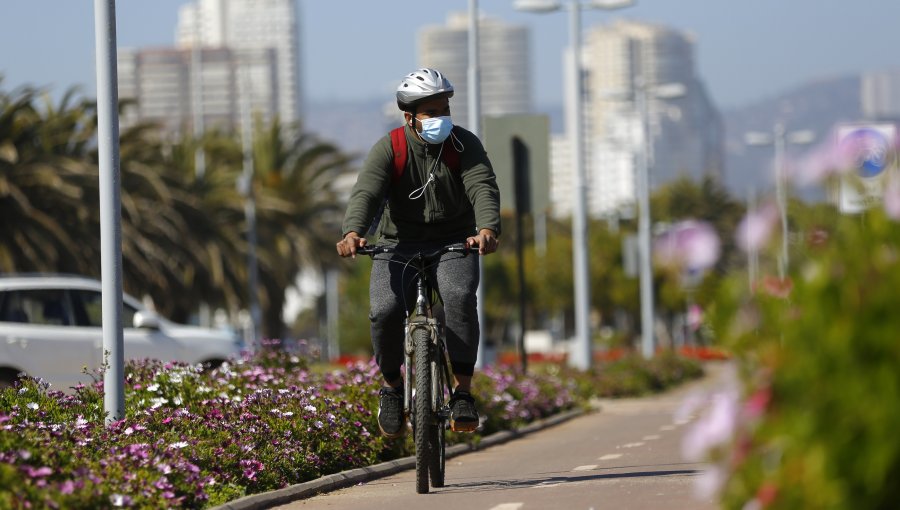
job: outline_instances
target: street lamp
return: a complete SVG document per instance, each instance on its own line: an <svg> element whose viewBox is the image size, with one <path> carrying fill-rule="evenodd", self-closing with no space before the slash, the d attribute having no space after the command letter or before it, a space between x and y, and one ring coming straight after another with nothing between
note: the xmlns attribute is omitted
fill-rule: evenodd
<svg viewBox="0 0 900 510"><path fill-rule="evenodd" d="M789 264L788 245L787 202L786 175L783 161L786 144L803 145L811 143L815 137L814 133L810 130L787 131L783 122L778 122L774 125L772 133L760 132L749 132L745 134L745 143L749 146L763 146L774 145L774 155L776 200L780 215L782 230L782 239L781 252L778 263L779 278L784 279Z"/></svg>
<svg viewBox="0 0 900 510"><path fill-rule="evenodd" d="M639 117L641 133L641 147L638 158L637 178L639 218L638 228L639 232L639 263L642 341L642 355L649 360L654 354L655 347L653 331L654 308L653 301L651 246L651 220L649 203L650 187L650 160L649 155L652 145L649 123L649 99L675 99L686 95L686 87L680 83L670 83L651 86L639 75L635 80L634 96Z"/></svg>
<svg viewBox="0 0 900 510"><path fill-rule="evenodd" d="M586 197L585 175L583 162L584 156L583 123L583 87L580 61L581 45L581 8L588 8L610 10L626 7L635 4L634 0L594 0L584 3L578 0L571 0L569 4L570 16L570 46L567 64L567 73L569 77L567 111L567 132L572 145L572 153L575 195L573 215L573 257L574 271L576 339L568 362L577 368L584 369L590 368L592 361L591 331L590 324L590 286L588 260ZM539 13L551 12L564 8L561 2L550 0L518 0L514 3L515 9Z"/></svg>

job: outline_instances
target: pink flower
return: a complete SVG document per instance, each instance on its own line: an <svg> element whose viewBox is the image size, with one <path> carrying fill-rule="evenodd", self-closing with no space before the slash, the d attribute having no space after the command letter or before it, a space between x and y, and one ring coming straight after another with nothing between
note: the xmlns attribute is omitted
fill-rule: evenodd
<svg viewBox="0 0 900 510"><path fill-rule="evenodd" d="M894 178L888 181L884 191L883 204L887 216L894 220L900 220L900 179Z"/></svg>
<svg viewBox="0 0 900 510"><path fill-rule="evenodd" d="M685 459L696 462L701 460L713 450L729 442L734 435L737 426L740 408L739 385L735 368L731 367L722 374L723 379L719 386L720 390L709 396L709 405L702 415L685 434L682 444L682 453Z"/></svg>
<svg viewBox="0 0 900 510"><path fill-rule="evenodd" d="M685 269L689 271L702 271L708 269L714 265L720 256L720 241L713 227L705 222L693 220L687 220L675 224L666 232L657 238L654 244L654 251L656 256L663 264Z"/></svg>
<svg viewBox="0 0 900 510"><path fill-rule="evenodd" d="M764 247L772 235L778 223L779 216L777 206L771 202L767 202L744 218L738 226L736 236L736 242L739 247L746 252L757 251Z"/></svg>

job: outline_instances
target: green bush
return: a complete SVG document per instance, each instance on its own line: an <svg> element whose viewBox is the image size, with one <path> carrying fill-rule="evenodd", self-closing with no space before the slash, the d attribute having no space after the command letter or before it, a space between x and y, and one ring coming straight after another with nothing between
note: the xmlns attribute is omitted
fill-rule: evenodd
<svg viewBox="0 0 900 510"><path fill-rule="evenodd" d="M716 329L739 356L743 385L733 441L713 450L713 457L729 474L721 497L726 508L742 509L748 504L775 509L891 509L900 507L900 358L898 298L900 286L900 226L877 209L858 217L817 217L802 226L804 233L803 257L788 280L766 279L752 295L738 278L725 287L714 312Z"/></svg>

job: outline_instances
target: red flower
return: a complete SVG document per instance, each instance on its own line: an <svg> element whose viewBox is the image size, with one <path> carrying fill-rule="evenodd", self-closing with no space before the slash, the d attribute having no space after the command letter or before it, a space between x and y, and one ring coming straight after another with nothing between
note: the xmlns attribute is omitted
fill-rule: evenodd
<svg viewBox="0 0 900 510"><path fill-rule="evenodd" d="M793 288L793 282L789 277L783 279L772 276L766 276L762 282L761 290L766 294L783 299L789 296Z"/></svg>
<svg viewBox="0 0 900 510"><path fill-rule="evenodd" d="M777 496L778 490L777 486L768 482L759 487L756 498L760 503L763 509L773 503Z"/></svg>

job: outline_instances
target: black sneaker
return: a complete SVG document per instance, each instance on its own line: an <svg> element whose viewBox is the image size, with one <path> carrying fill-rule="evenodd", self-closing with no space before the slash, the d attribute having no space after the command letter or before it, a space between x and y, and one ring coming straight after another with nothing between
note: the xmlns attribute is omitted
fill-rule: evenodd
<svg viewBox="0 0 900 510"><path fill-rule="evenodd" d="M460 432L472 432L476 430L479 424L479 416L475 407L475 400L469 392L457 390L452 396L449 404L451 413L450 422L451 431Z"/></svg>
<svg viewBox="0 0 900 510"><path fill-rule="evenodd" d="M383 435L389 438L394 438L403 436L405 432L405 428L403 408L404 396L403 386L399 388L383 387L379 392L378 425Z"/></svg>

